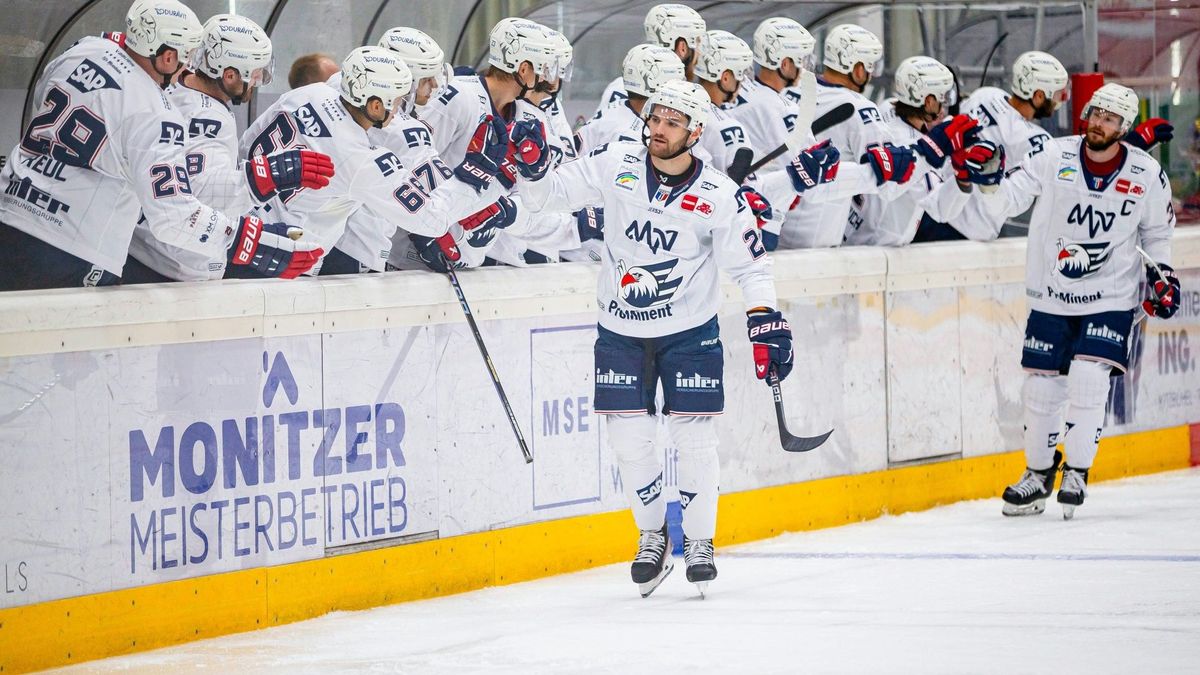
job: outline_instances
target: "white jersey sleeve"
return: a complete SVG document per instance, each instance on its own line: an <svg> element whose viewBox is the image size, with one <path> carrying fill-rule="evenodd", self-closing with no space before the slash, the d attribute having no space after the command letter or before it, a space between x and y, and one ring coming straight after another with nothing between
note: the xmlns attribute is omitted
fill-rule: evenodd
<svg viewBox="0 0 1200 675"><path fill-rule="evenodd" d="M443 161L452 168L463 162L470 137L488 114L498 115L493 106L482 75L465 75L454 77L438 97L419 109L416 116L427 124L433 132L433 144Z"/></svg>
<svg viewBox="0 0 1200 675"><path fill-rule="evenodd" d="M623 77L619 76L607 85L602 93L597 109L597 114L608 107L619 104L628 99L628 95L625 89Z"/></svg>

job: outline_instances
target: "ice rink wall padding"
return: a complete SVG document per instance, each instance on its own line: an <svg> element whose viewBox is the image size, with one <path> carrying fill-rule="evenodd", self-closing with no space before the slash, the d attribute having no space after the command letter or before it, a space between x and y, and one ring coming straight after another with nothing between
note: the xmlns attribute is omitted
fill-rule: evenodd
<svg viewBox="0 0 1200 675"><path fill-rule="evenodd" d="M325 613L459 592L626 560L636 539L600 419L592 411L596 266L565 264L523 269L480 269L460 275L536 460L524 464L448 282L437 274L405 273L285 283L243 282L0 295L0 453L0 558L5 584L0 600L0 673L44 668L306 619ZM1024 325L1023 239L984 244L954 243L890 250L867 248L783 252L773 256L777 288L795 334L797 366L784 387L793 434L837 429L826 446L806 455L780 451L768 389L753 378L739 291L728 283L721 319L726 356L727 413L720 419L722 490L718 546L997 495L1021 470L1020 352ZM1176 319L1141 323L1132 341L1136 366L1114 383L1109 422L1093 480L1187 467L1199 458L1200 382L1193 345L1200 328L1200 231L1179 230L1173 257L1186 293ZM673 492L675 452L663 434L661 446Z"/></svg>

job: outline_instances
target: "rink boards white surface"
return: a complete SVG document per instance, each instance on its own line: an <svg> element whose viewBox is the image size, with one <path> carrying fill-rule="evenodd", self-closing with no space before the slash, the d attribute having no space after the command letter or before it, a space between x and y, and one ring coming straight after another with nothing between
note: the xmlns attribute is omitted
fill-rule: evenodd
<svg viewBox="0 0 1200 675"><path fill-rule="evenodd" d="M0 669L7 672L57 665L307 619L321 614L477 589L615 562L628 556L630 523L602 426L590 409L596 266L567 264L537 268L473 270L460 275L534 454L533 466L523 464L450 287L437 274L405 273L291 283L232 283L6 294L0 300L0 439L6 470L0 481L0 555L6 591L0 598ZM861 248L782 252L772 257L782 307L796 334L797 368L784 387L793 433L836 432L817 452L799 456L780 452L768 390L752 377L739 291L727 283L721 317L726 357L727 412L719 421L722 463L721 546L993 495L1019 471L1024 242L959 243L890 250ZM1200 333L1200 292L1200 251L1200 232L1180 230L1173 246L1186 293L1178 317L1141 327L1137 365L1120 383L1096 472L1096 480L1183 467L1196 458L1200 384L1188 337ZM668 490L673 490L673 449L663 442Z"/></svg>
<svg viewBox="0 0 1200 675"><path fill-rule="evenodd" d="M1019 519L1001 517L998 499L972 501L838 528L784 536L718 551L719 575L702 601L678 568L649 599L638 599L624 563L527 583L358 612L338 613L301 623L87 664L64 671L145 673L186 670L269 673L405 672L596 673L635 672L920 673L1194 673L1200 652L1200 468L1096 485L1073 521L1062 521L1057 503L1041 516Z"/></svg>

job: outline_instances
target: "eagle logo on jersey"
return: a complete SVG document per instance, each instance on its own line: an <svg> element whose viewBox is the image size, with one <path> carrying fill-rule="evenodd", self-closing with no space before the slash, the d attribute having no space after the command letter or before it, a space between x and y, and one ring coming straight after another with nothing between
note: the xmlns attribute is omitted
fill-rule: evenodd
<svg viewBox="0 0 1200 675"><path fill-rule="evenodd" d="M658 263L627 268L623 260L617 262L618 289L620 297L629 305L639 308L645 308L668 303L683 279L668 280L670 273L677 264L677 258Z"/></svg>
<svg viewBox="0 0 1200 675"><path fill-rule="evenodd" d="M1068 279L1077 280L1091 275L1098 271L1107 261L1111 254L1110 244L1106 242L1100 243L1068 243L1061 237L1056 241L1059 249L1056 261L1056 268L1059 273Z"/></svg>

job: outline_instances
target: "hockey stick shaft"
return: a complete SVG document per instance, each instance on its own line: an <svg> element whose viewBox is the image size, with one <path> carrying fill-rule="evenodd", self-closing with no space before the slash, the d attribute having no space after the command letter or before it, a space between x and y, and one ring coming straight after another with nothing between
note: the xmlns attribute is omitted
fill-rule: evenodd
<svg viewBox="0 0 1200 675"><path fill-rule="evenodd" d="M447 267L446 273L453 287L479 350L486 364L489 375L507 416L526 463L532 463L533 458L526 442L494 365L480 332L472 312L453 268Z"/></svg>
<svg viewBox="0 0 1200 675"><path fill-rule="evenodd" d="M776 369L772 368L768 373L767 381L772 390L781 445L784 450L790 452L808 452L823 444L832 433L832 430L821 435L810 437L793 436L787 428L780 382Z"/></svg>
<svg viewBox="0 0 1200 675"><path fill-rule="evenodd" d="M814 136L850 118L854 111L854 106L850 103L843 103L813 121L811 131ZM785 153L789 151L789 145L785 143L754 163L747 174L753 173Z"/></svg>

